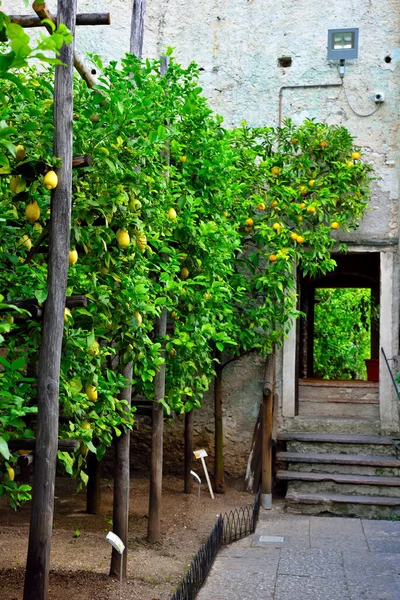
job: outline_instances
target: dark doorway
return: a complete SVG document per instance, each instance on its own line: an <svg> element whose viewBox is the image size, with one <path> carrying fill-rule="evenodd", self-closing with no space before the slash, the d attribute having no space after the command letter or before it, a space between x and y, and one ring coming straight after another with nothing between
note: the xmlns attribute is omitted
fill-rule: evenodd
<svg viewBox="0 0 400 600"><path fill-rule="evenodd" d="M316 307L328 294L328 289L333 294L340 295L340 290L365 290L365 297L369 296L373 307L372 316L369 326L370 344L370 358L379 359L379 319L380 275L380 260L379 253L354 253L345 255L341 254L332 255L338 264L335 270L322 276L313 278L299 274L300 311L305 314L300 320L300 329L298 355L299 379L325 378L336 379L330 376L327 370L323 371L315 355L315 335L320 329L320 321L316 329L316 315L321 318L323 311ZM348 379L362 378L366 377L365 372L358 372L350 368L343 378Z"/></svg>

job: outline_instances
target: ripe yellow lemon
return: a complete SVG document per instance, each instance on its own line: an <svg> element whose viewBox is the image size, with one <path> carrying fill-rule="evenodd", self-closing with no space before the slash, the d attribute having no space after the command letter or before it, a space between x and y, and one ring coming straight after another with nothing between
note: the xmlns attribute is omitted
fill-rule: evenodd
<svg viewBox="0 0 400 600"><path fill-rule="evenodd" d="M28 250L31 250L32 246L32 243L30 239L27 235L24 235L24 236L20 238L19 243L20 245L24 245Z"/></svg>
<svg viewBox="0 0 400 600"><path fill-rule="evenodd" d="M313 187L315 183L315 180L310 180L308 183L308 185L309 187Z"/></svg>
<svg viewBox="0 0 400 600"><path fill-rule="evenodd" d="M204 299L207 300L211 299L212 298L212 294L206 292L206 293L203 294Z"/></svg>
<svg viewBox="0 0 400 600"><path fill-rule="evenodd" d="M74 249L69 251L69 256L68 260L70 265L73 265L77 262L78 258L78 253L76 249Z"/></svg>
<svg viewBox="0 0 400 600"><path fill-rule="evenodd" d="M18 176L12 176L10 182L10 188L13 194L24 192L26 188L26 183L24 179L22 177Z"/></svg>
<svg viewBox="0 0 400 600"><path fill-rule="evenodd" d="M174 208L171 207L168 211L167 215L169 220L171 220L172 221L177 219L177 214Z"/></svg>
<svg viewBox="0 0 400 600"><path fill-rule="evenodd" d="M72 314L70 310L66 307L65 309L64 307L64 323L67 324L70 317L72 317Z"/></svg>
<svg viewBox="0 0 400 600"><path fill-rule="evenodd" d="M224 217L228 217L228 212L227 211L223 211L223 213L222 213Z"/></svg>
<svg viewBox="0 0 400 600"><path fill-rule="evenodd" d="M300 208L303 209L307 206L306 205L303 201L301 204L300 202Z"/></svg>
<svg viewBox="0 0 400 600"><path fill-rule="evenodd" d="M254 224L254 222L252 218L247 218L246 221L245 221L248 227L252 227Z"/></svg>
<svg viewBox="0 0 400 600"><path fill-rule="evenodd" d="M298 143L298 139L297 138L294 138L291 140L291 144L294 145Z"/></svg>
<svg viewBox="0 0 400 600"><path fill-rule="evenodd" d="M129 204L129 208L131 212L136 212L140 210L142 206L142 204L138 199L134 198L130 200Z"/></svg>
<svg viewBox="0 0 400 600"><path fill-rule="evenodd" d="M47 172L43 179L43 184L47 190L51 190L56 188L58 184L58 177L56 173L52 170Z"/></svg>
<svg viewBox="0 0 400 600"><path fill-rule="evenodd" d="M179 317L176 311L172 311L171 314L171 318L174 320L178 320L179 318Z"/></svg>
<svg viewBox="0 0 400 600"><path fill-rule="evenodd" d="M274 262L277 260L277 256L274 254L273 254L269 256L269 261Z"/></svg>
<svg viewBox="0 0 400 600"><path fill-rule="evenodd" d="M352 152L351 157L354 160L359 160L361 157L360 153L358 152Z"/></svg>
<svg viewBox="0 0 400 600"><path fill-rule="evenodd" d="M40 208L37 202L36 201L32 202L31 202L26 206L25 213L27 220L31 223L33 223L39 219L40 215Z"/></svg>
<svg viewBox="0 0 400 600"><path fill-rule="evenodd" d="M266 209L266 205L262 202L258 204L257 207L258 210L263 211Z"/></svg>
<svg viewBox="0 0 400 600"><path fill-rule="evenodd" d="M173 347L170 351L169 349L169 353L168 353L171 358L175 358L177 354L176 350Z"/></svg>
<svg viewBox="0 0 400 600"><path fill-rule="evenodd" d="M33 226L33 230L39 234L42 233L43 229L40 223L36 222L35 223Z"/></svg>
<svg viewBox="0 0 400 600"><path fill-rule="evenodd" d="M270 203L271 208L274 208L278 206L278 202L275 200Z"/></svg>
<svg viewBox="0 0 400 600"><path fill-rule="evenodd" d="M98 393L96 387L92 384L91 384L86 387L86 394L89 400L93 402L97 401L98 397Z"/></svg>
<svg viewBox="0 0 400 600"><path fill-rule="evenodd" d="M301 222L303 221L303 217L302 216L298 216L297 219L300 223Z"/></svg>
<svg viewBox="0 0 400 600"><path fill-rule="evenodd" d="M331 228L335 230L339 229L340 226L338 222L332 222L331 224Z"/></svg>
<svg viewBox="0 0 400 600"><path fill-rule="evenodd" d="M308 190L305 186L300 186L299 190L302 195L303 195L307 194Z"/></svg>
<svg viewBox="0 0 400 600"><path fill-rule="evenodd" d="M146 249L147 245L147 240L146 236L143 232L139 232L136 236L136 245L138 249L141 253L144 253Z"/></svg>
<svg viewBox="0 0 400 600"><path fill-rule="evenodd" d="M25 159L26 157L26 150L24 146L20 144L16 146L16 153L15 157L17 161L21 161Z"/></svg>
<svg viewBox="0 0 400 600"><path fill-rule="evenodd" d="M319 146L322 148L326 148L327 146L327 142L325 141L321 141L320 143L319 141Z"/></svg>
<svg viewBox="0 0 400 600"><path fill-rule="evenodd" d="M310 214L311 214L315 213L316 209L314 206L310 206L307 208L307 212Z"/></svg>
<svg viewBox="0 0 400 600"><path fill-rule="evenodd" d="M128 232L127 229L119 229L116 233L116 238L118 243L121 248L125 248L129 245L130 241L130 237Z"/></svg>
<svg viewBox="0 0 400 600"><path fill-rule="evenodd" d="M278 167L272 167L270 170L271 174L275 175L279 175L280 172L280 168Z"/></svg>
<svg viewBox="0 0 400 600"><path fill-rule="evenodd" d="M275 222L272 226L273 229L278 232L281 230L281 224L277 222Z"/></svg>
<svg viewBox="0 0 400 600"><path fill-rule="evenodd" d="M7 471L8 475L10 481L14 481L15 475L14 469L10 467L7 467Z"/></svg>
<svg viewBox="0 0 400 600"><path fill-rule="evenodd" d="M354 162L349 160L349 161L346 162L346 166L350 168L353 167L354 167Z"/></svg>
<svg viewBox="0 0 400 600"><path fill-rule="evenodd" d="M185 163L187 161L187 157L184 155L182 156L180 156L179 160L181 163Z"/></svg>
<svg viewBox="0 0 400 600"><path fill-rule="evenodd" d="M304 237L302 236L297 236L297 243L302 244L304 241Z"/></svg>
<svg viewBox="0 0 400 600"><path fill-rule="evenodd" d="M139 312L135 312L133 315L133 317L137 320L139 327L142 324L143 320L143 319L140 313Z"/></svg>
<svg viewBox="0 0 400 600"><path fill-rule="evenodd" d="M189 276L189 271L186 266L181 269L180 276L181 274L181 279L186 280Z"/></svg>
<svg viewBox="0 0 400 600"><path fill-rule="evenodd" d="M89 355L94 356L98 356L100 349L99 343L96 340L89 346L88 351Z"/></svg>
<svg viewBox="0 0 400 600"><path fill-rule="evenodd" d="M298 236L294 231L291 235L291 239L295 241L297 241Z"/></svg>
<svg viewBox="0 0 400 600"><path fill-rule="evenodd" d="M91 427L90 423L86 420L84 420L81 425L82 429L87 430L91 429Z"/></svg>

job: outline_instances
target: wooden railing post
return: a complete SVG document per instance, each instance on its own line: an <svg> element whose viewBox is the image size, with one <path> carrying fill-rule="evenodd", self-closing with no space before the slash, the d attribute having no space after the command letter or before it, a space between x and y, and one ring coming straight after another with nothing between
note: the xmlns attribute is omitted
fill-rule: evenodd
<svg viewBox="0 0 400 600"><path fill-rule="evenodd" d="M193 486L193 481L192 476L190 472L192 468L193 450L193 416L194 408L190 412L185 412L185 431L184 435L185 445L184 454L185 452L184 471L184 492L187 494L191 494Z"/></svg>
<svg viewBox="0 0 400 600"><path fill-rule="evenodd" d="M272 505L272 438L273 416L273 406L275 391L275 354L271 354L266 360L262 407L262 417L261 421L262 429L262 468L261 491L261 504L264 509L271 509Z"/></svg>

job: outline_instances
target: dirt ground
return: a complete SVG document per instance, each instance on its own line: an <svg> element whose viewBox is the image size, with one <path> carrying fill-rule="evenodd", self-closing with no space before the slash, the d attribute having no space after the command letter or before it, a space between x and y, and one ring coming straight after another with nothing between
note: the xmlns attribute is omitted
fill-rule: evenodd
<svg viewBox="0 0 400 600"><path fill-rule="evenodd" d="M203 485L199 502L195 487L191 496L183 494L183 480L173 476L164 477L163 489L162 542L150 545L146 540L148 516L148 479L137 475L131 482L130 525L130 534L128 546L128 580L122 595L123 600L169 600L192 558L211 531L216 517L219 513L251 503L253 496L244 492L241 481L227 487L226 495L217 495L214 502ZM85 490L76 495L73 481L59 477L56 486L55 515L51 557L50 600L113 600L119 598L119 584L108 576L111 548L104 537L111 528L112 508L112 483L106 480L102 481L102 515L88 515L84 513L86 498ZM15 513L4 501L0 501L0 596L2 600L20 600L22 596L29 527L30 509L28 504Z"/></svg>

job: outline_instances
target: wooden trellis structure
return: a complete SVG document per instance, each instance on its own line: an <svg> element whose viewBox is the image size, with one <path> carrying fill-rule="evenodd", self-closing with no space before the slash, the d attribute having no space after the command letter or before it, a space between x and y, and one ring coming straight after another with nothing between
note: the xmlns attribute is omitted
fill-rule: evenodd
<svg viewBox="0 0 400 600"><path fill-rule="evenodd" d="M57 18L53 16L44 2L36 1L32 5L37 16L12 16L11 21L26 27L41 27L43 18L49 19L58 24L65 24L73 36L72 44L63 46L60 52L61 65L56 66L54 96L54 155L63 162L58 172L58 185L52 192L51 201L50 238L48 268L47 296L43 317L43 328L38 377L38 424L35 445L35 461L31 519L24 591L24 600L47 600L54 501L55 474L58 442L59 400L59 384L62 340L63 336L71 220L73 156L72 152L73 96L73 71L74 65L90 87L96 81L74 50L75 24L88 25L109 24L110 14L77 16L77 0L58 0Z"/></svg>

